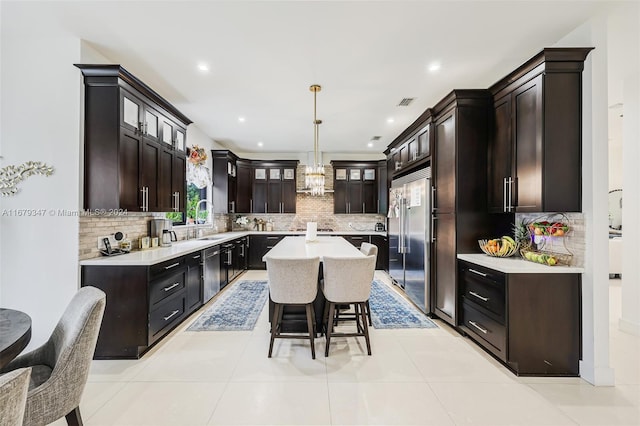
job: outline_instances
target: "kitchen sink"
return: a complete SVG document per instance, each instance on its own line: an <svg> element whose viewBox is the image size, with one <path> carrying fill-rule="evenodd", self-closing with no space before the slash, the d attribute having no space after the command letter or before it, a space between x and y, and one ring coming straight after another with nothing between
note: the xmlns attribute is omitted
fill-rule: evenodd
<svg viewBox="0 0 640 426"><path fill-rule="evenodd" d="M212 241L221 239L224 237L214 236L207 236L209 237L203 237L198 239L201 240L207 240Z"/></svg>

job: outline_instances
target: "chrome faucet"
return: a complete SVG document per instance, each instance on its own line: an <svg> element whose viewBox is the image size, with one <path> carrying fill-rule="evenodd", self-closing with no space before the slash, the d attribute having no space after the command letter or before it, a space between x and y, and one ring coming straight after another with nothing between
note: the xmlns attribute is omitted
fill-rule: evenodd
<svg viewBox="0 0 640 426"><path fill-rule="evenodd" d="M208 203L208 199L202 199L197 202L197 203L195 207L195 216L194 220L193 237L191 238L197 238L198 236L198 230L199 226L198 222L199 218L200 207L203 202ZM207 207L207 211L210 211L209 207L208 209Z"/></svg>

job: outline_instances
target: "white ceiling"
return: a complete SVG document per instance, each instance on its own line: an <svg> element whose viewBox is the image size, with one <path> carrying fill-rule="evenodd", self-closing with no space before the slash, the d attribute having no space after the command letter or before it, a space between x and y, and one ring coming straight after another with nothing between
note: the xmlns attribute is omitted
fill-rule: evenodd
<svg viewBox="0 0 640 426"><path fill-rule="evenodd" d="M195 122L206 135L236 151L296 152L313 150L313 96L308 87L316 82L324 87L318 96L318 117L324 121L320 129L320 150L331 152L380 152L425 110L455 88L486 88L544 47L551 45L611 2L555 1L374 1L276 2L264 1L192 2L179 1L93 2L48 2L39 4L37 13L31 13L28 19L41 19L60 25L147 83ZM417 98L409 107L396 106L403 97ZM428 72L428 66L436 60L443 65L438 73ZM209 65L211 71L202 74L196 67L201 61ZM372 148L366 147L373 135L382 137ZM240 116L247 118L243 124L237 120Z"/></svg>

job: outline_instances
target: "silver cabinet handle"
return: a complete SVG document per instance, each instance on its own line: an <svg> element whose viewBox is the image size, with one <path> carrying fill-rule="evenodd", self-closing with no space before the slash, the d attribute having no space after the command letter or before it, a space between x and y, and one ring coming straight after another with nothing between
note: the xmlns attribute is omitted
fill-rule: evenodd
<svg viewBox="0 0 640 426"><path fill-rule="evenodd" d="M507 212L507 177L503 178L503 212Z"/></svg>
<svg viewBox="0 0 640 426"><path fill-rule="evenodd" d="M179 310L174 310L171 314L165 317L164 318L165 321L167 321L174 316L179 313Z"/></svg>
<svg viewBox="0 0 640 426"><path fill-rule="evenodd" d="M481 327L476 323L473 321L469 320L468 323L483 333L485 334L489 333L487 332L489 331Z"/></svg>
<svg viewBox="0 0 640 426"><path fill-rule="evenodd" d="M508 182L509 187L508 188L508 211L510 212L513 210L512 199L513 185L514 181L512 177L509 177Z"/></svg>
<svg viewBox="0 0 640 426"><path fill-rule="evenodd" d="M197 259L201 257L201 255L197 255L192 257L193 259Z"/></svg>
<svg viewBox="0 0 640 426"><path fill-rule="evenodd" d="M278 239L281 237L275 236L268 236L265 238L270 239Z"/></svg>
<svg viewBox="0 0 640 426"><path fill-rule="evenodd" d="M232 252L230 249L227 253L228 260L227 258L228 263L226 264L231 265L232 263Z"/></svg>
<svg viewBox="0 0 640 426"><path fill-rule="evenodd" d="M230 213L235 213L235 201L231 201L230 204L231 209Z"/></svg>
<svg viewBox="0 0 640 426"><path fill-rule="evenodd" d="M181 283L177 282L172 285L164 288L163 290L166 292L180 285L180 284Z"/></svg>
<svg viewBox="0 0 640 426"><path fill-rule="evenodd" d="M241 247L241 251L240 256L243 257L245 256L245 247L243 243L240 247Z"/></svg>
<svg viewBox="0 0 640 426"><path fill-rule="evenodd" d="M474 296L479 299L485 302L489 301L489 298L485 297L484 297L473 291L469 291L469 294Z"/></svg>
<svg viewBox="0 0 640 426"><path fill-rule="evenodd" d="M250 199L250 213L253 213L253 201L254 200Z"/></svg>
<svg viewBox="0 0 640 426"><path fill-rule="evenodd" d="M484 277L488 276L487 275L486 273L483 273L474 269L469 268L468 271Z"/></svg>
<svg viewBox="0 0 640 426"><path fill-rule="evenodd" d="M363 209L362 207L362 213L366 213L365 204L363 201L362 205Z"/></svg>
<svg viewBox="0 0 640 426"><path fill-rule="evenodd" d="M264 205L264 213L267 213L267 202L265 202Z"/></svg>
<svg viewBox="0 0 640 426"><path fill-rule="evenodd" d="M178 262L175 263L168 266L165 266L164 269L167 270L175 267L180 265L180 263Z"/></svg>
<svg viewBox="0 0 640 426"><path fill-rule="evenodd" d="M145 186L141 188L142 198L142 203L141 210L145 212L148 211L149 207L149 188Z"/></svg>

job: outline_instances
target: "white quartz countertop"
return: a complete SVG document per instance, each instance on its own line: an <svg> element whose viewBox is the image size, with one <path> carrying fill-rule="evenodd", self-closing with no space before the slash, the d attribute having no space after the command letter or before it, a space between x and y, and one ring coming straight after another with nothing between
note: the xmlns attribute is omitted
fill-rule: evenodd
<svg viewBox="0 0 640 426"><path fill-rule="evenodd" d="M298 258L302 259L306 258L319 257L321 261L324 256L339 257L362 257L365 255L343 238L336 236L318 236L315 241L306 241L305 237L292 237L286 237L277 244L261 259L265 262L267 257L291 258Z"/></svg>
<svg viewBox="0 0 640 426"><path fill-rule="evenodd" d="M146 266L156 264L174 258L178 257L213 246L218 245L249 235L282 235L286 236L295 235L304 235L305 231L272 231L268 232L256 231L241 231L237 232L228 232L209 235L200 239L188 240L182 240L173 244L169 247L160 247L143 250L137 250L127 254L109 257L105 256L83 260L79 262L81 266ZM318 235L379 235L386 236L386 232L364 231L335 231L333 232L318 232Z"/></svg>
<svg viewBox="0 0 640 426"><path fill-rule="evenodd" d="M505 273L583 273L584 269L579 267L555 266L548 266L527 261L519 257L515 257L503 258L493 257L483 254L458 254L456 258L478 265Z"/></svg>

